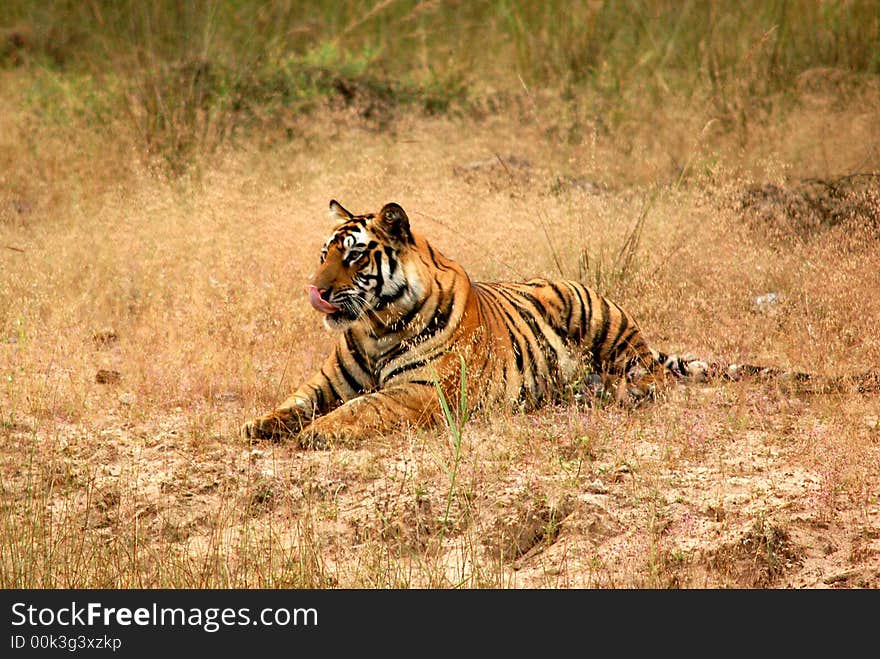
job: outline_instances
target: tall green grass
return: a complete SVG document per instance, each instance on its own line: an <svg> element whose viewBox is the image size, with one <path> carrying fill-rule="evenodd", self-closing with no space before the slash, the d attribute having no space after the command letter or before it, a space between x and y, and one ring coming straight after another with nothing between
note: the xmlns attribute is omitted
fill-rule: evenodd
<svg viewBox="0 0 880 659"><path fill-rule="evenodd" d="M146 63L199 59L221 60L241 68L256 69L286 56L335 51L346 61L361 60L388 74L423 78L452 70L471 70L478 77L514 79L520 75L535 84L608 75L612 81L623 83L634 76L683 73L708 80L748 65L763 70L770 84L784 83L808 67L831 66L859 72L880 73L880 8L875 1L753 0L704 2L700 0L639 0L594 2L487 0L473 2L412 0L271 0L259 3L213 0L158 0L148 3L125 0L60 1L11 0L0 6L0 26L24 36L27 43L18 47L18 57L44 59L56 65L112 67L130 58ZM4 49L7 65L15 45L6 42Z"/></svg>
<svg viewBox="0 0 880 659"><path fill-rule="evenodd" d="M456 481L461 461L461 455L463 431L469 417L469 410L467 394L467 380L466 363L463 355L459 355L460 363L460 372L459 395L457 409L451 407L437 374L433 373L433 380L437 393L443 417L450 435L453 459L451 467L444 467L449 477L450 482L443 519L442 529L444 533L449 523L451 507L456 485Z"/></svg>
<svg viewBox="0 0 880 659"><path fill-rule="evenodd" d="M50 70L61 76L89 76L84 94L101 90L115 113L127 117L142 148L178 168L196 151L208 150L255 125L276 125L280 117L309 112L322 99L356 104L381 118L401 104L444 113L490 91L542 87L616 111L646 110L675 96L710 95L732 127L771 94L785 93L804 71L822 66L857 74L880 74L880 4L873 0L818 2L814 0L765 0L719 1L638 0L594 2L487 0L473 2L416 0L271 0L259 3L213 0L108 0L45 2L37 0L13 0L0 4L0 66ZM95 122L107 115L107 105L95 104Z"/></svg>

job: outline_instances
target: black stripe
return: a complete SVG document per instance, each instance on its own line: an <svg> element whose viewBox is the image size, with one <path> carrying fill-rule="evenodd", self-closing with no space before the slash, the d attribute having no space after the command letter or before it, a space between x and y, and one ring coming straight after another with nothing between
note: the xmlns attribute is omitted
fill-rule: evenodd
<svg viewBox="0 0 880 659"><path fill-rule="evenodd" d="M620 325L616 334L608 347L608 352L609 354L608 361L613 361L611 355L617 351L619 343L618 343L621 337L629 325L629 322L626 316L618 306L614 305L615 307L620 313L621 320Z"/></svg>
<svg viewBox="0 0 880 659"><path fill-rule="evenodd" d="M400 286L393 291L392 293L380 296L375 308L378 311L387 308L389 305L398 300L404 295L407 290L407 286ZM396 323L392 323L394 326Z"/></svg>
<svg viewBox="0 0 880 659"><path fill-rule="evenodd" d="M325 378L330 391L333 397L337 400L344 400L343 398L335 387L331 378L327 374L322 367L320 372Z"/></svg>
<svg viewBox="0 0 880 659"><path fill-rule="evenodd" d="M379 295L384 284L384 278L381 272L381 252L373 252L371 255L371 261L374 266L374 273L359 272L355 275L355 279L363 283L364 288L370 282L374 282L377 296Z"/></svg>
<svg viewBox="0 0 880 659"><path fill-rule="evenodd" d="M378 251L375 251L371 253L374 257L375 275L371 276L376 282L376 289L380 294L384 286L384 276L382 273L382 252Z"/></svg>
<svg viewBox="0 0 880 659"><path fill-rule="evenodd" d="M628 327L625 337L621 337L622 331L619 333L615 343L608 356L606 361L609 363L614 363L620 355L630 348L630 339L639 332L638 327L635 325L629 326L627 322L626 328Z"/></svg>
<svg viewBox="0 0 880 659"><path fill-rule="evenodd" d="M361 383L356 380L346 367L341 358L336 360L343 378L354 394L362 393L363 389Z"/></svg>
<svg viewBox="0 0 880 659"><path fill-rule="evenodd" d="M570 319L571 307L570 299L566 296L563 295L562 291L555 282L549 281L548 286L556 295L560 300L562 308L560 315L560 319ZM566 323L566 329L568 324Z"/></svg>
<svg viewBox="0 0 880 659"><path fill-rule="evenodd" d="M519 330L517 323L504 306L499 303L499 309L504 318L510 335L515 330L518 337L515 346L519 346L521 351L523 346L525 350L522 356L517 355L517 365L521 373L526 374L525 365L529 366L529 374L534 382L536 379L535 367L539 365L527 335ZM503 298L519 312L517 305L507 300L500 287L496 287L494 292ZM528 362L523 361L524 356L528 356Z"/></svg>
<svg viewBox="0 0 880 659"><path fill-rule="evenodd" d="M527 301L539 309L541 316L546 317L547 311L542 301L530 292L524 291L512 286L502 289L508 292L516 295Z"/></svg>
<svg viewBox="0 0 880 659"><path fill-rule="evenodd" d="M439 292L440 299L433 315L423 330L414 338L414 342L418 343L426 339L443 331L447 326L451 317L456 296L453 292L449 292L444 298L443 295L445 292L440 286L440 282L435 279Z"/></svg>
<svg viewBox="0 0 880 659"><path fill-rule="evenodd" d="M395 254L394 249L389 245L385 245L384 251L388 260L389 266L389 275L393 275L397 267L397 262L395 258L394 259Z"/></svg>
<svg viewBox="0 0 880 659"><path fill-rule="evenodd" d="M316 408L322 412L326 411L326 403L325 396L324 392L322 388L313 384L308 385L315 393L315 404Z"/></svg>
<svg viewBox="0 0 880 659"><path fill-rule="evenodd" d="M400 366L396 368L383 378L383 384L389 382L392 378L425 365L432 359L425 358L423 359L418 359Z"/></svg>
<svg viewBox="0 0 880 659"><path fill-rule="evenodd" d="M432 387L436 386L433 381L429 381L418 379L408 380L407 383L409 384L425 386Z"/></svg>
<svg viewBox="0 0 880 659"><path fill-rule="evenodd" d="M534 305L540 311L539 315L549 326L563 343L569 342L572 338L568 330L568 323L565 323L566 326L558 325L552 321L551 315L547 308L541 300L532 294L514 289L510 289Z"/></svg>
<svg viewBox="0 0 880 659"><path fill-rule="evenodd" d="M529 309L520 306L511 301L518 314L531 331L539 348L539 352L543 355L546 363L546 376L552 378L555 376L558 370L559 358L558 352L550 342L540 326L536 317ZM529 299L534 296L528 295Z"/></svg>
<svg viewBox="0 0 880 659"><path fill-rule="evenodd" d="M497 295L496 286L491 285L476 284L479 294L478 298L484 308L487 312L491 312L497 325L505 327L507 332L514 358L517 371L523 381L525 377L523 354L523 350L519 338L512 332L513 322L505 312Z"/></svg>
<svg viewBox="0 0 880 659"><path fill-rule="evenodd" d="M347 330L344 335L347 350L356 364L368 377L373 376L368 364L366 355L361 351L361 347L353 336L351 330Z"/></svg>
<svg viewBox="0 0 880 659"><path fill-rule="evenodd" d="M517 295L529 301L533 300L533 296L521 292L507 287L499 287L498 291L510 304L516 311L518 315L531 332L537 343L549 344L543 331L540 327L536 316L533 311L520 303L513 295Z"/></svg>
<svg viewBox="0 0 880 659"><path fill-rule="evenodd" d="M447 271L451 269L450 266L442 265L437 261L436 254L433 248L430 243L426 243L431 261L436 268L440 270Z"/></svg>
<svg viewBox="0 0 880 659"><path fill-rule="evenodd" d="M455 295L451 294L444 298L440 298L432 316L422 330L412 338L394 345L382 356L384 360L389 361L417 349L419 344L440 333L447 327L454 305ZM434 282L439 286L439 280ZM441 290L438 295L443 294ZM396 328L398 323L394 323Z"/></svg>
<svg viewBox="0 0 880 659"><path fill-rule="evenodd" d="M589 335L590 325L592 318L592 304L590 298L589 290L584 290L587 296L586 303L581 293L580 287L573 285L571 289L578 301L580 313L579 334L576 338L578 342L581 342Z"/></svg>
<svg viewBox="0 0 880 659"><path fill-rule="evenodd" d="M400 331L410 324L421 311L424 308L424 304L414 307L409 310L402 316L389 325L388 328L392 331ZM402 289L406 291L406 288Z"/></svg>
<svg viewBox="0 0 880 659"><path fill-rule="evenodd" d="M595 362L601 363L601 348L605 341L610 327L610 308L608 302L604 297L600 296L601 311L603 315L601 329L594 335L592 343L591 349Z"/></svg>
<svg viewBox="0 0 880 659"><path fill-rule="evenodd" d="M519 340L515 337L513 332L508 325L507 330L515 360L515 364L518 372L523 378L525 375L524 363L523 356L523 351Z"/></svg>

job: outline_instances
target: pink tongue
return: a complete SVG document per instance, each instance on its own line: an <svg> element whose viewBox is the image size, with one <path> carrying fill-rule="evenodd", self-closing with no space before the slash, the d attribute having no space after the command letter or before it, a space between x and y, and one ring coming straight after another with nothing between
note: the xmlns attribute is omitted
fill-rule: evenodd
<svg viewBox="0 0 880 659"><path fill-rule="evenodd" d="M307 288L309 300L313 308L323 313L328 314L338 311L338 307L329 302L324 300L316 286L310 284Z"/></svg>

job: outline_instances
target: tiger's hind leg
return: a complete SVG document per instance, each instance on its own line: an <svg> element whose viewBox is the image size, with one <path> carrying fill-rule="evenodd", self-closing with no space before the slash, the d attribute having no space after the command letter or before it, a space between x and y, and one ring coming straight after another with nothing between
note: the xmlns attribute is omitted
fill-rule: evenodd
<svg viewBox="0 0 880 659"><path fill-rule="evenodd" d="M593 373L588 379L593 385L594 398L597 392L601 398L622 405L633 407L655 398L668 386L670 375L667 368L657 359L657 355L647 345L640 332L636 330L630 334L626 340L617 344L600 360L594 351L593 356Z"/></svg>
<svg viewBox="0 0 880 659"><path fill-rule="evenodd" d="M661 364L641 354L603 367L587 375L584 382L589 400L609 402L624 406L635 407L658 396L668 384L669 376Z"/></svg>
<svg viewBox="0 0 880 659"><path fill-rule="evenodd" d="M628 365L623 374L619 379L617 401L622 404L627 404L635 406L647 401L652 400L661 394L669 384L669 376L663 365L653 359L649 361L641 357Z"/></svg>

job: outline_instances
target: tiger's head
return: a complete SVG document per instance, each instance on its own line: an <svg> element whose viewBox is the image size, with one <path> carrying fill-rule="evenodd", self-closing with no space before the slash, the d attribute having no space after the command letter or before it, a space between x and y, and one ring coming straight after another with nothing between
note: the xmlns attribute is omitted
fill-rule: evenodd
<svg viewBox="0 0 880 659"><path fill-rule="evenodd" d="M329 204L331 217L337 224L321 251L320 264L307 288L309 300L314 309L324 314L327 328L342 329L362 319L372 316L383 316L406 310L419 296L418 286L408 266L408 254L415 244L406 212L397 203L388 203L376 214L354 215L333 199Z"/></svg>

